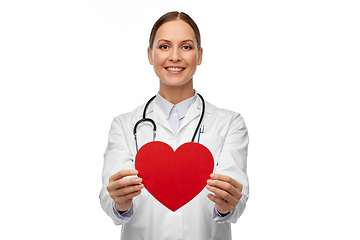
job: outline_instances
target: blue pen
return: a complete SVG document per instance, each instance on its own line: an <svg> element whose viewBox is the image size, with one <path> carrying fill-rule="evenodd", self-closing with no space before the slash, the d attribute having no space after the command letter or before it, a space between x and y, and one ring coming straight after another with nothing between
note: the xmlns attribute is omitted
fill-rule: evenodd
<svg viewBox="0 0 360 240"><path fill-rule="evenodd" d="M198 137L198 144L200 139L200 134L203 133L204 133L204 126L203 124L201 128L200 126Z"/></svg>

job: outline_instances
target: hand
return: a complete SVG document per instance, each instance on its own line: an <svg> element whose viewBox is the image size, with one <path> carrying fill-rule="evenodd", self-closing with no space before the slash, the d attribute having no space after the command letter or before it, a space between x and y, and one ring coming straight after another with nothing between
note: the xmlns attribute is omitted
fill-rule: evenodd
<svg viewBox="0 0 360 240"><path fill-rule="evenodd" d="M142 184L142 179L138 177L124 178L124 177L137 175L139 171L132 169L127 170L122 170L113 175L109 179L109 184L107 188L111 198L114 200L116 209L122 212L129 210L132 205L132 199L141 193L141 189L145 186Z"/></svg>
<svg viewBox="0 0 360 240"><path fill-rule="evenodd" d="M232 211L240 200L242 196L242 191L243 185L238 182L232 178L228 176L219 174L214 174L214 173L210 175L210 179L207 181L208 185L206 187L207 189L215 194L215 196L209 193L208 198L215 203L215 206L219 213L224 215Z"/></svg>

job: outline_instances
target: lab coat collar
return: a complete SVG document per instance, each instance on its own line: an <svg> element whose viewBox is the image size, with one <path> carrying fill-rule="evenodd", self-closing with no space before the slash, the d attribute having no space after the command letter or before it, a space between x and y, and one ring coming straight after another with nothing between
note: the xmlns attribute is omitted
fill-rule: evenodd
<svg viewBox="0 0 360 240"><path fill-rule="evenodd" d="M164 98L158 93L160 92L157 93L155 101L156 103L163 112L167 119L168 120L169 120L171 112L174 107L177 107L178 115L179 119L181 119L185 117L188 110L191 105L195 102L197 97L197 93L195 89L194 91L194 95L191 97L175 105L171 103Z"/></svg>
<svg viewBox="0 0 360 240"><path fill-rule="evenodd" d="M153 101L148 107L147 113L146 116L147 118L151 118L158 124L164 127L170 131L172 132L171 127L169 123L161 109L157 106L156 101ZM201 97L197 97L195 102L191 105L179 129L179 131L197 117L200 116L202 109L202 102L200 98ZM206 114L213 114L215 109L213 105L210 104L205 101L205 114L204 119L206 118ZM142 117L142 113L141 111L141 115Z"/></svg>

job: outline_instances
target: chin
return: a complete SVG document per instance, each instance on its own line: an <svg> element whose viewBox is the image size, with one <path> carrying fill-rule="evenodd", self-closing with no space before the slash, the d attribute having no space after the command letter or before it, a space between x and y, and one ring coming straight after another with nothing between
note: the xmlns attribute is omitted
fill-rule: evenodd
<svg viewBox="0 0 360 240"><path fill-rule="evenodd" d="M189 80L161 80L162 83L168 86L175 87L183 86L189 83L190 82L190 78Z"/></svg>

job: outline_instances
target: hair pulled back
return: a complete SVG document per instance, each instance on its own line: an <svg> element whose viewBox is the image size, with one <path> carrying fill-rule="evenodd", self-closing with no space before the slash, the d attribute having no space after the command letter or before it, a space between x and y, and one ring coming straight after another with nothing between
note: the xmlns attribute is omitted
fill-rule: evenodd
<svg viewBox="0 0 360 240"><path fill-rule="evenodd" d="M183 12L182 12L172 11L174 12L169 12L160 17L155 23L151 31L149 41L149 46L151 50L153 48L153 44L157 30L161 27L164 23L176 20L181 20L185 22L191 26L194 31L199 51L201 47L201 38L199 28L190 16Z"/></svg>

